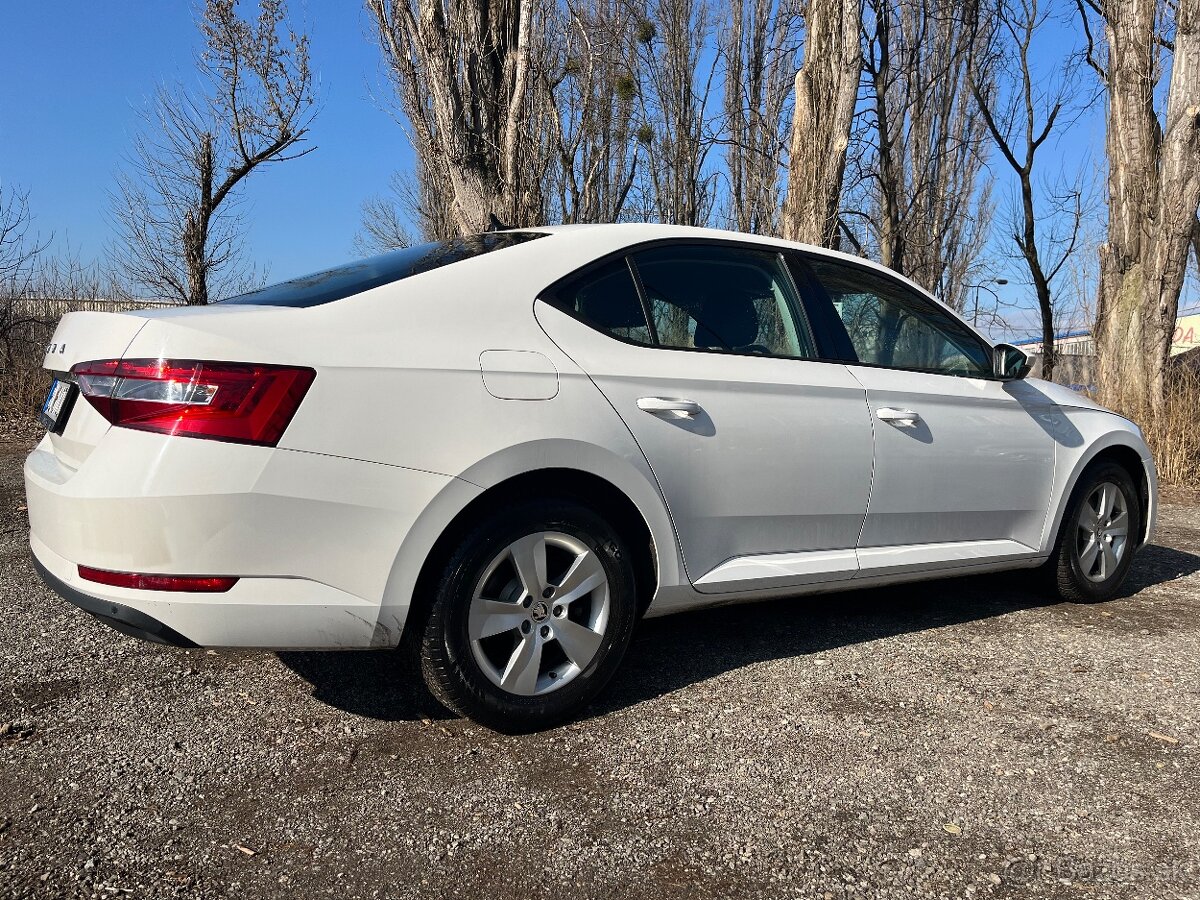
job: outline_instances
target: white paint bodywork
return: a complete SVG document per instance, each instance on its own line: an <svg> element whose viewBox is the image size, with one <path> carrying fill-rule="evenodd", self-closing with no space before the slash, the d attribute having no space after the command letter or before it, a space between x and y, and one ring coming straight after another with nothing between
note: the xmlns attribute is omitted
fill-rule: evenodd
<svg viewBox="0 0 1200 900"><path fill-rule="evenodd" d="M66 315L44 364L56 372L86 360L123 357L227 360L311 366L318 375L276 449L112 429L85 401L78 402L62 435L46 435L25 466L34 555L50 572L78 591L140 610L202 645L335 648L396 646L402 631L418 574L436 540L469 503L509 478L543 468L594 474L620 490L640 511L653 539L658 586L648 616L724 602L1033 565L1048 557L1074 480L1096 454L1115 446L1133 449L1142 461L1151 496L1146 536L1153 527L1156 482L1153 464L1136 426L1063 388L1035 380L1003 383L813 361L674 351L623 344L534 299L544 288L594 260L647 241L675 238L800 246L723 232L644 224L545 229L551 236L457 263L325 305L303 309L236 306ZM225 595L184 595L106 587L79 579L75 565L142 573L236 575L242 579ZM685 421L638 408L644 397L686 398L699 402L703 414ZM925 429L903 429L878 418L880 408L918 409Z"/></svg>

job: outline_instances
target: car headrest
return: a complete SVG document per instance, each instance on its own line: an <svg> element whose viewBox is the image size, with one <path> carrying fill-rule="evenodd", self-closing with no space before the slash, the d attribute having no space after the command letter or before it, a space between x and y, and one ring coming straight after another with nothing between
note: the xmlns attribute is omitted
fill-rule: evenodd
<svg viewBox="0 0 1200 900"><path fill-rule="evenodd" d="M756 300L771 293L770 281L762 271L738 266L709 269L709 274L721 273L719 277L709 279L698 292L700 299L696 312L697 328L693 339L697 348L735 348L753 345L759 337L759 319Z"/></svg>
<svg viewBox="0 0 1200 900"><path fill-rule="evenodd" d="M756 343L759 330L757 311L749 296L727 295L705 299L700 305L694 316L697 322L693 343L699 348L734 348L747 346Z"/></svg>

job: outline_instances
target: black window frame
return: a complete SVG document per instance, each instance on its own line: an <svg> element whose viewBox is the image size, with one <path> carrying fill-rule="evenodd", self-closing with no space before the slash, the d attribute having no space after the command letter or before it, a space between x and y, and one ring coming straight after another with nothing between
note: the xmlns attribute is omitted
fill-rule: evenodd
<svg viewBox="0 0 1200 900"><path fill-rule="evenodd" d="M830 362L823 355L825 351L822 340L810 319L807 300L796 277L787 248L771 244L723 239L685 238L661 238L630 245L596 259L551 284L539 292L536 299L569 316L610 339L629 346L651 350L711 354L742 359L770 359L805 362ZM637 253L663 247L714 247L771 254L777 257L793 297L784 297L786 307L796 327L802 330L815 355L801 356L741 352L718 348L683 347L664 345L659 339L646 292L633 257ZM594 272L609 265L617 259L623 259L629 268L637 290L648 332L654 342L650 344L634 341L612 333L574 312L554 302L564 293L574 289Z"/></svg>

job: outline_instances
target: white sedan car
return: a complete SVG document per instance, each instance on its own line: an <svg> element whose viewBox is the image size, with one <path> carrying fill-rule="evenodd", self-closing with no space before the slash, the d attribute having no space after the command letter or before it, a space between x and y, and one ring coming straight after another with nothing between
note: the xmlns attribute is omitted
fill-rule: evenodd
<svg viewBox="0 0 1200 900"><path fill-rule="evenodd" d="M417 657L428 686L448 707L496 729L526 730L564 719L596 695L617 669L638 618L723 603L1017 568L1041 569L1047 588L1072 601L1114 596L1155 521L1157 474L1137 426L1067 389L1030 378L1021 352L990 343L928 293L876 264L813 247L721 231L630 224L508 230L403 249L205 307L116 313L79 312L65 315L44 360L55 379L42 414L49 431L25 464L33 554L42 577L58 594L125 633L181 646L404 649Z"/></svg>

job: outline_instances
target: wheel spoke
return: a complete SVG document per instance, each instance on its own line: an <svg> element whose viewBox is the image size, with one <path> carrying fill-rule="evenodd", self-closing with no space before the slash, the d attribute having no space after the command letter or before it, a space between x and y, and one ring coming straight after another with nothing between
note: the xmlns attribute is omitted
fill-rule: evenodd
<svg viewBox="0 0 1200 900"><path fill-rule="evenodd" d="M606 578L602 565L597 555L589 550L578 556L564 577L556 592L555 603L568 604L594 590L605 582Z"/></svg>
<svg viewBox="0 0 1200 900"><path fill-rule="evenodd" d="M1104 530L1107 535L1115 537L1128 535L1128 515L1126 511L1122 511L1115 515Z"/></svg>
<svg viewBox="0 0 1200 900"><path fill-rule="evenodd" d="M1106 541L1099 541L1102 553L1101 558L1100 574L1102 579L1108 579L1116 569L1118 561L1115 553L1111 545Z"/></svg>
<svg viewBox="0 0 1200 900"><path fill-rule="evenodd" d="M546 586L546 572L547 568L545 534L538 533L521 538L510 547L510 555L519 578L526 592L535 598L540 597Z"/></svg>
<svg viewBox="0 0 1200 900"><path fill-rule="evenodd" d="M526 617L526 612L520 605L501 601L479 598L472 603L469 618L469 632L472 640L480 640L518 628Z"/></svg>
<svg viewBox="0 0 1200 900"><path fill-rule="evenodd" d="M566 618L553 622L553 632L567 657L581 669L585 667L592 660L602 641L602 635L585 626Z"/></svg>
<svg viewBox="0 0 1200 900"><path fill-rule="evenodd" d="M1097 556L1100 552L1100 542L1093 537L1089 536L1088 544L1080 551L1080 560L1081 566L1085 574L1090 575L1094 567Z"/></svg>
<svg viewBox="0 0 1200 900"><path fill-rule="evenodd" d="M1079 517L1079 529L1091 533L1099 522L1095 509L1092 506L1090 502L1085 502L1082 506Z"/></svg>
<svg viewBox="0 0 1200 900"><path fill-rule="evenodd" d="M508 661L501 678L500 686L510 692L529 696L534 693L540 668L542 652L542 644L534 632L523 637L514 650Z"/></svg>
<svg viewBox="0 0 1200 900"><path fill-rule="evenodd" d="M1097 517L1100 522L1106 522L1112 514L1115 489L1110 483L1104 483L1099 490L1099 506L1097 512Z"/></svg>

